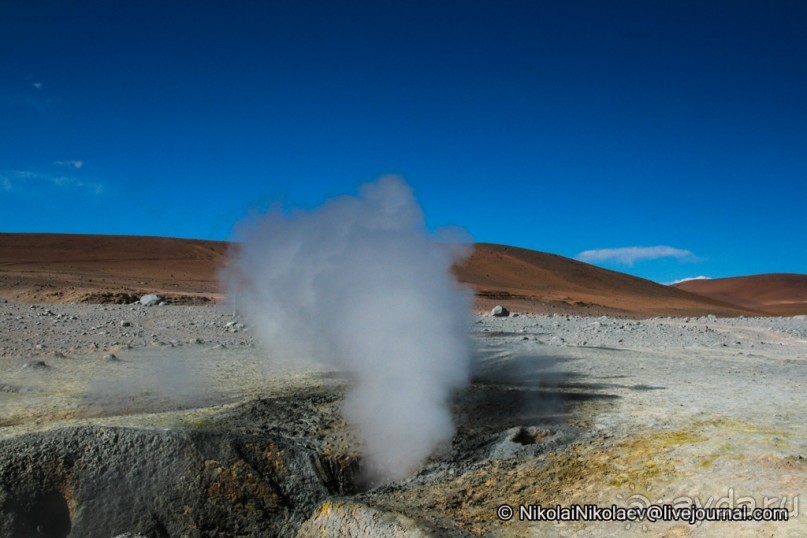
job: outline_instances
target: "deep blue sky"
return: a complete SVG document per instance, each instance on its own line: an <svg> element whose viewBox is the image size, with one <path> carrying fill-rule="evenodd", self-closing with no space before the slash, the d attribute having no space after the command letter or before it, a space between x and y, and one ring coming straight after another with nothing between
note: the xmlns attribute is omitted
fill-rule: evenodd
<svg viewBox="0 0 807 538"><path fill-rule="evenodd" d="M770 272L807 272L807 1L660 1L366 2L82 1L0 0L0 231L132 234L227 239L241 217L279 201L290 207L312 207L389 172L402 175L413 187L431 226L463 225L477 241L505 243L575 257L586 251L643 247L639 250L587 253L582 259L662 282L698 275L715 277Z"/></svg>

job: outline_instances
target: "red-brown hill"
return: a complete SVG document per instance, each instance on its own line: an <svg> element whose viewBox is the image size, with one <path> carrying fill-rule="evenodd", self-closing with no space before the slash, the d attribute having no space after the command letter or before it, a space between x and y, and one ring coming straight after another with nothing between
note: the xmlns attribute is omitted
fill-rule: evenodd
<svg viewBox="0 0 807 538"><path fill-rule="evenodd" d="M0 297L21 302L117 301L157 291L182 303L222 298L217 277L218 270L225 264L229 243L224 242L154 237L45 234L0 234ZM555 255L500 245L476 244L471 258L454 270L460 281L474 288L479 310L500 304L516 311L571 312L596 315L605 314L649 316L654 315L735 315L756 313L753 307L731 304L722 301Z"/></svg>
<svg viewBox="0 0 807 538"><path fill-rule="evenodd" d="M790 315L807 314L807 275L799 274L762 274L750 276L713 279L690 280L675 285L676 288L708 297L741 307L764 311L771 314L780 315Z"/></svg>
<svg viewBox="0 0 807 538"><path fill-rule="evenodd" d="M514 247L491 244L476 244L473 253L466 263L454 270L460 281L473 286L479 299L478 306L484 309L498 303L515 310L550 311L574 311L595 314L602 314L694 316L711 313L718 315L749 315L749 310L622 273L601 268L562 256Z"/></svg>
<svg viewBox="0 0 807 538"><path fill-rule="evenodd" d="M224 242L154 237L130 236L46 234L0 234L0 296L10 300L26 302L116 301L124 293L138 295L157 292L185 302L194 302L194 298L215 298L220 295L216 274L226 259L228 244Z"/></svg>

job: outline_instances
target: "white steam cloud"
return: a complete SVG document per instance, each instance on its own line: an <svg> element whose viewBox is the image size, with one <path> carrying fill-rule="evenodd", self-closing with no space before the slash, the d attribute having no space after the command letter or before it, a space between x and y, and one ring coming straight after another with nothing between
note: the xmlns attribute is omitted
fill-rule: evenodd
<svg viewBox="0 0 807 538"><path fill-rule="evenodd" d="M310 212L296 212L288 215L276 210L245 226L232 266L224 275L229 294L237 294L238 306L255 327L255 331L275 359L312 359L351 374L357 381L346 396L343 411L347 420L357 425L364 447L365 466L375 479L399 479L411 473L440 444L449 441L455 432L448 404L452 391L469 381L470 369L469 319L472 294L459 286L449 270L463 250L435 242L426 230L423 215L409 187L398 177L387 177L361 187L358 197L341 196Z"/></svg>

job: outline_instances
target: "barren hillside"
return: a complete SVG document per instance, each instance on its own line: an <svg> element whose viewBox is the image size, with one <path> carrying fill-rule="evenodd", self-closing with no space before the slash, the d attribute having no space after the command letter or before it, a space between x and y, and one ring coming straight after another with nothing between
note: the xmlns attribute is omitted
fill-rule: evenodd
<svg viewBox="0 0 807 538"><path fill-rule="evenodd" d="M807 314L807 275L795 274L762 274L752 276L685 281L675 286L680 289L742 307L765 311L772 314L783 315Z"/></svg>

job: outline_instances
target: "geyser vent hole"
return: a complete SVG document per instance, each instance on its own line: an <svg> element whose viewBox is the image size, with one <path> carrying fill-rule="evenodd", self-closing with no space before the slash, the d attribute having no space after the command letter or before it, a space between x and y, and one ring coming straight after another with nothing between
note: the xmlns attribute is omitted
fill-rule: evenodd
<svg viewBox="0 0 807 538"><path fill-rule="evenodd" d="M345 495L351 495L367 490L367 486L363 485L360 480L361 464L361 459L357 456L343 455L320 455L317 461L321 477L325 485L332 494Z"/></svg>
<svg viewBox="0 0 807 538"><path fill-rule="evenodd" d="M70 512L67 501L59 491L50 491L35 498L26 511L25 518L26 526L35 531L37 536L49 538L65 538L70 534L71 528Z"/></svg>
<svg viewBox="0 0 807 538"><path fill-rule="evenodd" d="M525 446L528 445L538 444L542 443L547 436L552 434L552 432L548 432L537 428L526 428L522 427L511 437L511 441Z"/></svg>

